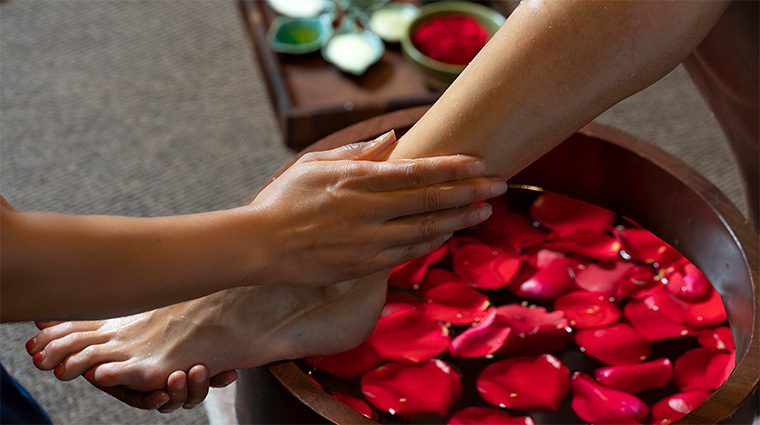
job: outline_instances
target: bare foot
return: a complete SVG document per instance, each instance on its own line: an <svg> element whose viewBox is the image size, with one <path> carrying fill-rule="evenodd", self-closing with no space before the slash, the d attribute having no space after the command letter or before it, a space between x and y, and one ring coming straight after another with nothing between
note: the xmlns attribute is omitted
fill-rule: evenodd
<svg viewBox="0 0 760 425"><path fill-rule="evenodd" d="M385 299L387 271L363 278L323 287L283 286L248 287L219 292L203 298L123 318L95 321L63 322L43 329L26 346L36 366L43 370L52 370L60 380L71 380L82 374L91 382L106 387L121 385L137 391L152 391L165 388L168 376L176 370L188 371L193 365L204 364L212 376L228 370L254 367L278 360L345 351L361 343L373 329Z"/></svg>

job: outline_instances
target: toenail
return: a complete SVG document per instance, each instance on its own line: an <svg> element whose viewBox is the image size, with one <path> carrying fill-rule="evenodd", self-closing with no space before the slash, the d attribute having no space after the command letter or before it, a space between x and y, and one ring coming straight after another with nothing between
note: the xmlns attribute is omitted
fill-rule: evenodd
<svg viewBox="0 0 760 425"><path fill-rule="evenodd" d="M85 372L84 376L87 381L91 383L94 383L94 369L93 371L92 369Z"/></svg>
<svg viewBox="0 0 760 425"><path fill-rule="evenodd" d="M25 347L27 351L31 351L33 349L37 342L36 337L34 337L32 338L26 342Z"/></svg>
<svg viewBox="0 0 760 425"><path fill-rule="evenodd" d="M37 365L44 359L44 351L41 351L34 355L32 359L34 364Z"/></svg>
<svg viewBox="0 0 760 425"><path fill-rule="evenodd" d="M61 379L59 378L63 375L65 368L64 364L63 363L59 365L54 369L54 374L57 378Z"/></svg>

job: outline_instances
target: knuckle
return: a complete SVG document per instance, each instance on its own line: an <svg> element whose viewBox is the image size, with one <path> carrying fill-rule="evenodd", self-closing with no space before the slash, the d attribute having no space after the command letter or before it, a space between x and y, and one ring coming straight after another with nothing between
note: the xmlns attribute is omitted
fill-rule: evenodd
<svg viewBox="0 0 760 425"><path fill-rule="evenodd" d="M438 232L438 224L432 214L427 214L423 219L420 225L420 236L424 239L429 239L435 236Z"/></svg>
<svg viewBox="0 0 760 425"><path fill-rule="evenodd" d="M407 184L411 186L418 186L422 184L424 180L424 171L421 166L418 162L408 162L403 164L403 177Z"/></svg>
<svg viewBox="0 0 760 425"><path fill-rule="evenodd" d="M430 211L440 209L443 203L443 197L440 190L433 188L427 188L423 191L422 198L422 206L425 211Z"/></svg>

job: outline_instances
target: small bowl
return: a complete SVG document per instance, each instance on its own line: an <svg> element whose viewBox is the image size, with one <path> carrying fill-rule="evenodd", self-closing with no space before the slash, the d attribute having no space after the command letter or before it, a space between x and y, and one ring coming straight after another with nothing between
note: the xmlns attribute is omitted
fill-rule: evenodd
<svg viewBox="0 0 760 425"><path fill-rule="evenodd" d="M401 41L407 32L410 25L420 14L419 8L411 4L407 3L392 2L378 9L371 13L368 19L368 28L385 41L391 43L397 43Z"/></svg>
<svg viewBox="0 0 760 425"><path fill-rule="evenodd" d="M357 29L336 32L327 42L322 48L321 52L324 59L344 72L358 76L364 74L367 69L378 61L385 51L384 45L382 41L378 36L371 32Z"/></svg>
<svg viewBox="0 0 760 425"><path fill-rule="evenodd" d="M268 42L273 50L280 53L291 54L302 54L314 52L320 49L331 36L333 32L332 26L328 19L323 17L297 18L281 16L274 20L270 28L267 33Z"/></svg>
<svg viewBox="0 0 760 425"><path fill-rule="evenodd" d="M442 88L449 85L464 69L467 65L459 65L442 62L427 56L417 49L412 41L412 37L420 25L440 16L462 15L474 18L489 32L489 39L504 24L506 18L491 8L475 3L456 1L444 1L425 5L420 8L420 16L413 21L401 41L402 51L407 59L426 76L431 85Z"/></svg>

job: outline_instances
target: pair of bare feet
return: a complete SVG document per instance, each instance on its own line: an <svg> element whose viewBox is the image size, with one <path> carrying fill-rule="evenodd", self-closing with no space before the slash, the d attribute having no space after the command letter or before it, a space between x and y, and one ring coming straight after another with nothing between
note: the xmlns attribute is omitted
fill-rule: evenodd
<svg viewBox="0 0 760 425"><path fill-rule="evenodd" d="M206 297L134 315L116 319L43 324L39 333L27 343L27 349L38 369L53 370L57 378L66 382L82 375L93 384L133 406L147 408L146 402L158 405L166 402L167 396L163 391L170 387L177 388L178 380L208 382L209 375L224 383L235 376L233 370L258 366L274 361L344 351L358 345L373 329L385 300L387 274L387 270L362 278L322 287L268 286L239 288L215 293ZM124 400L124 393L138 400L132 403Z"/></svg>

